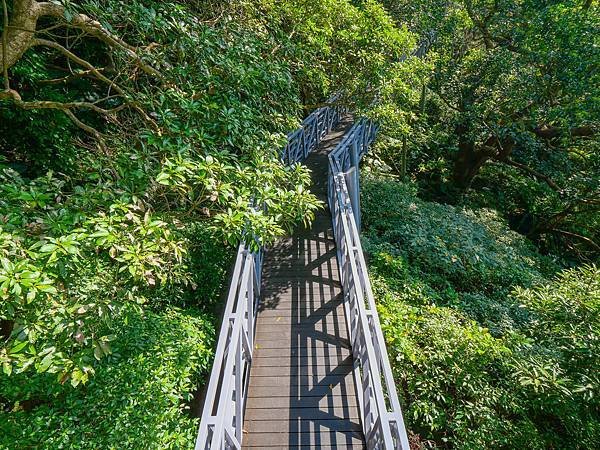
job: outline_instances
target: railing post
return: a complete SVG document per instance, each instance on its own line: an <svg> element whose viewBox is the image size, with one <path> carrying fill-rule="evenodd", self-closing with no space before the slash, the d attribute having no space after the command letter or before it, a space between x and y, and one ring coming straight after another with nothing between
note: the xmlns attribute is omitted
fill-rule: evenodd
<svg viewBox="0 0 600 450"><path fill-rule="evenodd" d="M360 232L361 228L360 198L360 190L359 161L358 145L356 141L351 143L350 152L350 157L352 169L351 170L352 174L351 181L351 195L352 207L358 231Z"/></svg>

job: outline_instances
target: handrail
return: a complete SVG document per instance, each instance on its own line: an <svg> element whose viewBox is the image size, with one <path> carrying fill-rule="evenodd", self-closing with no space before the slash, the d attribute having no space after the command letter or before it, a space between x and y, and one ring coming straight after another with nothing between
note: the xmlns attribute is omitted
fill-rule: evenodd
<svg viewBox="0 0 600 450"><path fill-rule="evenodd" d="M252 357L257 308L260 297L262 262L263 258L262 249L254 253L242 242L239 246L220 332L213 366L208 386L195 447L196 450L241 449L245 404ZM317 148L322 138L340 122L343 111L335 106L318 108L306 118L299 129L288 135L288 142L280 154L282 161L290 165L303 161L309 153ZM334 103L335 97L327 102Z"/></svg>
<svg viewBox="0 0 600 450"><path fill-rule="evenodd" d="M213 449L219 441L224 448L241 448L244 402L252 354L255 321L260 289L260 279L262 263L262 252L251 253L244 244L240 244L237 255L214 363L208 387L208 395L205 403L195 449Z"/></svg>
<svg viewBox="0 0 600 450"><path fill-rule="evenodd" d="M313 111L303 122L301 127L288 135L288 142L280 154L281 160L290 165L302 161L313 151L318 147L321 141L339 122L343 113L342 109L337 106L326 106ZM337 99L337 95L328 100L327 104L333 104Z"/></svg>
<svg viewBox="0 0 600 450"><path fill-rule="evenodd" d="M340 274L344 295L344 306L348 323L353 354L355 359L355 377L357 386L361 389L358 400L367 449L410 450L408 439L385 344L363 253L356 221L346 183L345 174L351 167L351 151L357 151L359 159L366 153L377 132L377 127L370 121L362 119L355 124L329 156L329 189L328 196L332 217Z"/></svg>

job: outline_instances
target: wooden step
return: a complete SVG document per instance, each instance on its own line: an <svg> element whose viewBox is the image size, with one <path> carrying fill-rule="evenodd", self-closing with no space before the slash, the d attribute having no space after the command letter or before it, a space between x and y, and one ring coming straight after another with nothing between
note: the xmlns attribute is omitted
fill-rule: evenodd
<svg viewBox="0 0 600 450"><path fill-rule="evenodd" d="M289 304L288 307L276 308L278 307L272 308L259 309L259 313L257 321L281 318L280 320L286 319L287 320L292 318L301 319L313 319L318 317L331 316L336 316L340 318L340 320L345 320L345 311L340 301L334 308L324 308L305 312L300 310L300 308L292 308Z"/></svg>
<svg viewBox="0 0 600 450"><path fill-rule="evenodd" d="M330 310L328 314L322 314L305 317L300 316L297 314L284 314L268 316L260 315L257 320L257 326L262 327L269 327L272 325L279 325L294 326L302 324L309 324L313 323L326 324L328 327L341 324L346 325L345 316L336 313L336 310Z"/></svg>

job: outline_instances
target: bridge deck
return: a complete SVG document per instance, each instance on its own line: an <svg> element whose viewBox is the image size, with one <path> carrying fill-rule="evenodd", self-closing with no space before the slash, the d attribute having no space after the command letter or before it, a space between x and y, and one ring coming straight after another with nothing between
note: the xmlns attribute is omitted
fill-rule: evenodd
<svg viewBox="0 0 600 450"><path fill-rule="evenodd" d="M281 240L266 251L263 267L263 294L257 320L255 346L247 398L243 443L244 448L339 449L364 449L364 441L357 403L357 391L352 371L353 359L348 337L329 209L319 211L311 228L297 231L291 238ZM305 164L312 170L313 192L326 203L327 189L328 154L337 144L350 124L344 121L338 129L326 137L319 148L308 157Z"/></svg>

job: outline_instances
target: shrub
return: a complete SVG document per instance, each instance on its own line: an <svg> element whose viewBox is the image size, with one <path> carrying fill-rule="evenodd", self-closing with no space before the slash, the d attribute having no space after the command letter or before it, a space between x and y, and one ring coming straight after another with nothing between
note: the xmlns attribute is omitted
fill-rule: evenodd
<svg viewBox="0 0 600 450"><path fill-rule="evenodd" d="M557 269L551 259L540 254L490 211L471 211L418 200L413 186L389 181L366 180L363 186L363 237L375 294L396 382L403 400L408 427L426 447L478 449L483 448L597 448L600 443L600 420L598 399L600 354L598 350L600 323L600 270L594 266L562 271L553 280L549 274Z"/></svg>
<svg viewBox="0 0 600 450"><path fill-rule="evenodd" d="M110 355L95 365L95 374L85 386L76 388L53 383L48 374L6 376L0 374L0 449L24 448L58 449L63 448L98 449L171 449L192 448L199 421L186 414L194 392L202 378L210 369L214 335L212 323L206 315L171 308L159 313L130 309L120 317L124 326L118 332Z"/></svg>
<svg viewBox="0 0 600 450"><path fill-rule="evenodd" d="M526 289L516 288L512 297L530 312L532 318L522 332L526 338L517 348L519 357L515 362L515 371L514 375L521 387L521 394L526 398L530 416L537 418L548 442L554 447L565 448L576 442L583 448L597 448L600 441L600 378L598 371L600 363L600 268L592 265L564 271L549 283Z"/></svg>
<svg viewBox="0 0 600 450"><path fill-rule="evenodd" d="M536 252L527 240L509 229L501 218L491 210L474 211L420 200L415 196L415 187L390 181L367 179L362 187L365 238L372 243L388 242L407 257L410 264L429 274L438 276L450 282L455 289L468 292L491 292L509 288L513 285L528 285L542 278L542 274L550 269L551 263Z"/></svg>

